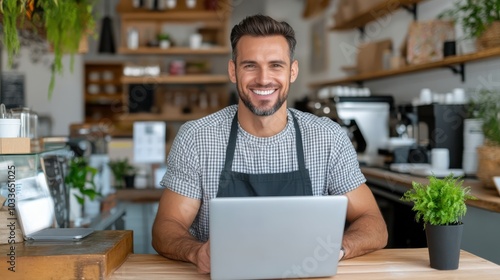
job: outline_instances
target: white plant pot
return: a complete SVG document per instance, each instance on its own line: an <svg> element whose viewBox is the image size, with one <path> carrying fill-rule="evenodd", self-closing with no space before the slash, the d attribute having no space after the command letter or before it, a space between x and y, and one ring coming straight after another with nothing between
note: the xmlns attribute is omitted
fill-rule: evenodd
<svg viewBox="0 0 500 280"><path fill-rule="evenodd" d="M165 49L169 48L170 46L170 41L166 40L161 40L159 43L160 48Z"/></svg>

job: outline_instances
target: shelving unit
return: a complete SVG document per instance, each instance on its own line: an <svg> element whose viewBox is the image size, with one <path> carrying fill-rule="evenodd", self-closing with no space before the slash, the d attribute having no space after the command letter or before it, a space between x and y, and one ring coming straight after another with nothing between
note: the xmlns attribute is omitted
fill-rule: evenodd
<svg viewBox="0 0 500 280"><path fill-rule="evenodd" d="M378 71L378 72L355 75L344 78L334 80L311 83L310 87L315 88L319 88L324 86L339 85L358 83L365 81L391 77L434 69L445 68L449 68L461 75L463 81L465 78L465 63L493 57L500 56L500 48L493 48L477 52L477 53L447 57L443 60L429 63L407 66L397 69Z"/></svg>
<svg viewBox="0 0 500 280"><path fill-rule="evenodd" d="M93 123L98 122L106 118L112 120L116 118L115 109L113 108L121 107L123 103L123 85L120 79L123 71L123 64L120 62L85 62L84 71L84 92L85 114L85 121L88 123Z"/></svg>
<svg viewBox="0 0 500 280"><path fill-rule="evenodd" d="M229 79L226 73L215 73L211 70L212 60L229 55L231 51L229 43L229 22L232 6L232 0L203 1L198 0L195 7L188 8L185 1L177 1L174 9L152 10L143 7L135 8L131 0L120 0L116 8L119 17L120 39L117 49L119 54L129 56L121 63L85 63L85 106L86 122L106 121L114 126L111 133L114 136L132 136L133 121L162 121L169 122L169 136L176 133L171 128L183 122L203 117L225 106L229 98L228 89ZM155 61L162 71L159 76L125 76L122 71L130 64L134 66L147 64L147 61ZM185 69L186 74L174 75L169 70L169 63L175 60L184 60L188 63L206 62L206 68ZM175 34L183 38L194 32L201 34L203 45L199 48L191 48L183 39L176 41ZM174 41L170 47L162 48L152 43L158 34L165 32L170 30ZM104 81L97 79L90 81L89 76L94 71L109 71L112 66L117 76L111 81ZM128 34L132 29L138 32L138 48L130 48L128 44ZM100 89L110 89L112 85L116 87L116 92L110 93ZM140 99L147 99L144 104ZM134 94L141 95L135 99ZM205 6L211 2L211 7Z"/></svg>

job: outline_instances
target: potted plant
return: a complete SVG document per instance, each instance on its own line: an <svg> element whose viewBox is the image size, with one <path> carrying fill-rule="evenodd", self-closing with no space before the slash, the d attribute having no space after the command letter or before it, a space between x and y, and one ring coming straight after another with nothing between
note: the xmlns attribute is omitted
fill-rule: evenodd
<svg viewBox="0 0 500 280"><path fill-rule="evenodd" d="M0 13L3 19L3 30L2 43L7 52L9 59L9 65L12 65L13 56L18 53L20 46L18 29L27 29L40 35L45 38L52 48L54 55L51 80L49 86L49 99L51 96L55 82L55 74L62 74L63 69L62 60L62 56L67 53L72 55L78 52L81 40L94 31L95 21L92 12L95 0L68 0L64 1L56 0L2 0L0 3Z"/></svg>
<svg viewBox="0 0 500 280"><path fill-rule="evenodd" d="M87 159L83 157L75 157L70 159L67 170L64 180L67 185L71 188L76 190L74 196L80 206L81 212L83 217L85 210L85 196L92 201L97 197L102 195L98 191L94 182L94 178L97 173L97 169L89 165Z"/></svg>
<svg viewBox="0 0 500 280"><path fill-rule="evenodd" d="M128 158L123 158L125 159L120 159L112 160L108 163L115 179L115 187L119 189L126 187L129 188L134 188L133 183L135 178L136 168L128 162Z"/></svg>
<svg viewBox="0 0 500 280"><path fill-rule="evenodd" d="M477 148L478 160L477 176L482 182L484 187L494 189L495 187L492 177L496 176L500 176L500 89L492 89L485 88L477 90L472 97L472 101L470 107L471 115L475 118L482 120L482 129L485 140L483 145Z"/></svg>
<svg viewBox="0 0 500 280"><path fill-rule="evenodd" d="M161 33L157 35L157 39L159 43L160 48L164 49L169 48L171 44L170 41L170 35L167 33Z"/></svg>
<svg viewBox="0 0 500 280"><path fill-rule="evenodd" d="M500 46L500 1L482 0L468 0L466 1L456 0L452 8L446 10L437 17L442 18L449 18L462 25L465 37L466 38L477 38L480 47L485 48Z"/></svg>
<svg viewBox="0 0 500 280"><path fill-rule="evenodd" d="M429 252L430 266L435 269L448 270L457 269L460 255L460 248L463 226L461 219L466 213L467 208L465 202L469 199L476 199L470 193L470 187L462 187L463 181L459 178L455 178L451 174L441 180L433 176L429 176L429 183L426 185L416 182L412 182L412 188L404 193L401 200L414 203L412 210L416 211L415 218L417 222L423 221L423 227L426 232L427 243Z"/></svg>

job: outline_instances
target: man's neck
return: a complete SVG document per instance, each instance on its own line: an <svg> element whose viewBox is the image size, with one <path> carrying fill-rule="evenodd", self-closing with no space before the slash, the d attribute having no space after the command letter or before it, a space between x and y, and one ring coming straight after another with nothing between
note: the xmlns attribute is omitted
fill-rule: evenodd
<svg viewBox="0 0 500 280"><path fill-rule="evenodd" d="M282 131L286 126L288 117L287 112L287 107L285 102L281 108L272 115L268 116L256 116L241 103L238 107L238 120L241 127L247 132L255 136L260 137L270 137L275 135Z"/></svg>

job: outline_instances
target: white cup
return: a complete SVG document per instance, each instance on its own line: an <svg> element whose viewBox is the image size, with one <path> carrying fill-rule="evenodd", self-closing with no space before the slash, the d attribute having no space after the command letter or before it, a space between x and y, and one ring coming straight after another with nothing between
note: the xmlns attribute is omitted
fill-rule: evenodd
<svg viewBox="0 0 500 280"><path fill-rule="evenodd" d="M466 104L467 102L467 97L464 89L460 88L455 88L453 91L453 98L454 104Z"/></svg>
<svg viewBox="0 0 500 280"><path fill-rule="evenodd" d="M0 119L0 138L13 138L18 137L20 136L21 120L19 119Z"/></svg>
<svg viewBox="0 0 500 280"><path fill-rule="evenodd" d="M430 89L426 88L423 88L420 93L420 104L431 104L433 101L433 95Z"/></svg>
<svg viewBox="0 0 500 280"><path fill-rule="evenodd" d="M477 152L474 150L464 150L463 155L462 164L462 168L465 174L468 175L475 175L477 171L478 161L477 156Z"/></svg>
<svg viewBox="0 0 500 280"><path fill-rule="evenodd" d="M449 150L445 148L435 148L431 150L431 165L433 169L438 170L448 170L449 168Z"/></svg>
<svg viewBox="0 0 500 280"><path fill-rule="evenodd" d="M493 179L495 185L499 195L500 195L500 176L494 176Z"/></svg>
<svg viewBox="0 0 500 280"><path fill-rule="evenodd" d="M189 40L190 48L194 49L198 49L201 48L202 42L202 35L197 33L193 33L189 38Z"/></svg>

